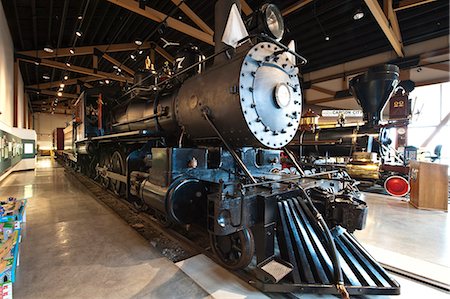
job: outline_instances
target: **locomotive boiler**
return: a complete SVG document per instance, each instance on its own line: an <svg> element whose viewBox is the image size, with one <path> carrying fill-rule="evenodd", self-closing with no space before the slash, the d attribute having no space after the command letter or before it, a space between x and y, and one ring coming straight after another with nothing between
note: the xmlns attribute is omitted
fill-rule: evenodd
<svg viewBox="0 0 450 299"><path fill-rule="evenodd" d="M354 238L351 232L364 228L368 208L354 186L354 181L338 170L306 175L299 165L295 163L299 175L287 174L281 171L280 157L281 151L293 158L293 154L286 147L295 136L300 120L302 104L302 92L298 77L299 67L307 61L292 48L281 43L284 27L282 15L276 6L266 3L244 22L239 13L239 1L218 0L215 11L215 53L204 59L196 46L188 45L181 50L172 72L144 70L135 75L135 84L128 90L96 89L86 90L78 100L76 117L66 132L72 134L72 151L67 157L69 163L142 209L151 212L165 225L196 226L209 234L211 247L219 263L230 269L239 270L241 275L260 289L270 292L315 292L341 294L344 298L351 294L399 294L399 286Z"/></svg>

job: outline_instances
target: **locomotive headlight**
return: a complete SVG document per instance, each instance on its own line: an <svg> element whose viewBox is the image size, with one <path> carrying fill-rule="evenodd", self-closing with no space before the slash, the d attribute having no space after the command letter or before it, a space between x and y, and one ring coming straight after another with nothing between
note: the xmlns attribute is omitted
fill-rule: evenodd
<svg viewBox="0 0 450 299"><path fill-rule="evenodd" d="M275 88L274 93L275 100L276 104L279 108L283 108L287 107L290 103L291 99L291 94L290 89L288 85L284 83L278 83Z"/></svg>
<svg viewBox="0 0 450 299"><path fill-rule="evenodd" d="M224 228L225 226L229 225L231 220L231 216L229 210L223 210L218 214L217 221L218 225Z"/></svg>
<svg viewBox="0 0 450 299"><path fill-rule="evenodd" d="M284 34L284 21L281 13L277 6L270 4L264 4L261 9L263 16L265 28L267 33L277 40L281 40Z"/></svg>

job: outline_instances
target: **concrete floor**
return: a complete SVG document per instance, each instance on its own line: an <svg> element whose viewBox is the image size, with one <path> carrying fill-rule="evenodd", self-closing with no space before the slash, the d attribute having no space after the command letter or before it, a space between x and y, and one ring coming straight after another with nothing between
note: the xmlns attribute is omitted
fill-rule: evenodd
<svg viewBox="0 0 450 299"><path fill-rule="evenodd" d="M49 159L39 160L36 171L21 172L12 174L0 184L0 198L14 196L19 198L30 197L27 207L27 221L21 246L20 264L17 274L17 280L14 286L14 298L177 298L204 298L208 294L170 261L163 257L144 239L108 208L97 201L79 184L69 181L62 168L57 166Z"/></svg>
<svg viewBox="0 0 450 299"><path fill-rule="evenodd" d="M203 298L209 295L200 286L204 281L195 282L171 262L154 250L152 246L113 212L93 198L78 182L71 182L64 173L64 169L56 165L49 159L38 160L37 170L12 174L0 184L0 197L15 196L20 198L30 197L27 209L27 221L21 246L21 257L14 292L15 298ZM431 265L438 265L445 274L450 268L450 222L448 213L442 212L418 210L406 203L383 195L364 193L365 198L369 206L368 224L365 230L356 233L359 240L370 249L381 248L383 257L395 253L426 261ZM398 277L402 287L403 298L411 298L419 294L427 294L434 298L444 298L449 295ZM327 296L301 295L300 298L336 298ZM220 296L214 291L215 298L226 298L230 296ZM225 279L219 286L229 285ZM385 297L372 296L380 299Z"/></svg>
<svg viewBox="0 0 450 299"><path fill-rule="evenodd" d="M450 274L450 218L448 212L440 211L420 210L415 208L407 202L390 196L370 193L363 193L364 198L368 204L369 210L369 215L367 225L365 229L361 231L357 231L355 235L362 243L371 245L421 260L448 268Z"/></svg>

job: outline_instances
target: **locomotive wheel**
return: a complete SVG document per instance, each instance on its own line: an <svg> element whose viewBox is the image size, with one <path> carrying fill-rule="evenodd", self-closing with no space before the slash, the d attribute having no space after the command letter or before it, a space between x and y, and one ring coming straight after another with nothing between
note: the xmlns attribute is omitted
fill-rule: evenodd
<svg viewBox="0 0 450 299"><path fill-rule="evenodd" d="M219 259L220 263L227 268L235 270L244 268L249 265L253 257L254 251L254 238L250 229L244 228L243 230L226 236L218 236L210 233L210 237L211 247L214 253Z"/></svg>
<svg viewBox="0 0 450 299"><path fill-rule="evenodd" d="M155 213L156 218L161 225L166 228L170 228L173 224L173 222L165 215L158 211L156 211L156 215Z"/></svg>
<svg viewBox="0 0 450 299"><path fill-rule="evenodd" d="M120 153L122 152L116 151L114 151L111 157L110 163L111 165L111 171L119 174L124 175L125 173L125 162L124 155ZM115 180L111 179L110 181L112 189L117 195L122 195L125 191L125 184L117 180Z"/></svg>
<svg viewBox="0 0 450 299"><path fill-rule="evenodd" d="M108 188L110 183L110 179L106 177L99 176L99 180L101 185L105 188L107 189ZM107 155L102 155L101 159L100 157L100 161L99 165L102 167L104 167L108 165L109 163L109 156Z"/></svg>
<svg viewBox="0 0 450 299"><path fill-rule="evenodd" d="M143 212L145 212L149 210L149 208L147 204L141 199L139 198L135 198L132 202L132 203L136 210Z"/></svg>
<svg viewBox="0 0 450 299"><path fill-rule="evenodd" d="M96 176L96 172L95 167L98 163L98 159L96 157L92 157L92 158L89 163L88 170L88 176L92 179L94 179Z"/></svg>

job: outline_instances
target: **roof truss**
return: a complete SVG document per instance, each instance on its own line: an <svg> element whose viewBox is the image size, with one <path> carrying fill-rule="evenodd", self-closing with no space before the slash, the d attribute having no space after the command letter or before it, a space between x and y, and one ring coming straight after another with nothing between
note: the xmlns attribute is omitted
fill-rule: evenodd
<svg viewBox="0 0 450 299"><path fill-rule="evenodd" d="M404 57L403 45L402 44L401 39L396 33L393 27L398 27L398 22L396 22L396 17L392 19L390 18L388 19L384 13L377 0L364 0L366 4L389 41L394 50L399 57ZM389 11L392 11L392 5L388 6ZM396 15L393 11L391 15ZM395 22L397 25L392 26ZM398 34L400 31L398 28Z"/></svg>
<svg viewBox="0 0 450 299"><path fill-rule="evenodd" d="M45 59L37 59L33 57L29 57L19 54L17 58L21 61L35 64L37 61L41 65L50 67L69 71L97 77L103 79L110 79L115 80L121 82L133 82L133 78L118 75L111 73L104 72L79 66L71 65L69 68L66 64L62 62Z"/></svg>
<svg viewBox="0 0 450 299"><path fill-rule="evenodd" d="M72 48L74 50L74 54L69 53L71 48L62 48L58 49L53 53L48 53L42 50L36 50L22 51L18 52L18 54L40 58L52 58L72 56L89 55L93 55L96 49L100 50L101 52L108 53L114 52L133 51L137 49L136 43L120 43L122 44L99 45L83 46ZM173 56L169 54L166 50L161 47L153 42L144 42L139 48L141 50L154 48L156 52L172 63L174 60Z"/></svg>
<svg viewBox="0 0 450 299"><path fill-rule="evenodd" d="M143 9L139 8L139 3L135 1L131 0L106 0L114 4L133 12L152 20L159 23L164 22L171 28L191 36L195 38L211 45L214 45L213 39L213 35L193 27L185 23L171 17L163 13L152 8L147 6Z"/></svg>

